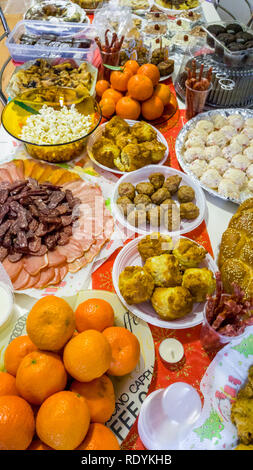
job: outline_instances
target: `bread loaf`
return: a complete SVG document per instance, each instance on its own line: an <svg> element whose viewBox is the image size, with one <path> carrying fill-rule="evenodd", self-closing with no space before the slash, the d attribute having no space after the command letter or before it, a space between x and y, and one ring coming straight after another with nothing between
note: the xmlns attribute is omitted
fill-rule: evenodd
<svg viewBox="0 0 253 470"><path fill-rule="evenodd" d="M240 286L244 291L247 298L253 298L253 198L249 198L245 202L241 204L235 215L231 219L227 229L223 234L219 254L218 264L221 274L224 290L230 294L232 291L232 283L234 282Z"/></svg>

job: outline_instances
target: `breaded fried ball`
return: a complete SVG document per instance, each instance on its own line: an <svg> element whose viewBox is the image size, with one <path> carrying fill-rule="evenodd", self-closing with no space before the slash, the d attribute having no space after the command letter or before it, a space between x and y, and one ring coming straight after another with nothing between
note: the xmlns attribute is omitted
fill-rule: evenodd
<svg viewBox="0 0 253 470"><path fill-rule="evenodd" d="M136 185L136 191L140 194L145 194L149 196L150 196L155 192L155 188L154 187L151 183L147 182L141 182Z"/></svg>
<svg viewBox="0 0 253 470"><path fill-rule="evenodd" d="M187 219L190 220L196 219L199 215L199 209L195 204L191 202L186 202L188 203L182 203L180 206L180 214L181 218Z"/></svg>
<svg viewBox="0 0 253 470"><path fill-rule="evenodd" d="M127 217L128 223L135 227L139 227L145 225L146 223L147 217L147 213L145 210L142 209L136 210L130 212Z"/></svg>
<svg viewBox="0 0 253 470"><path fill-rule="evenodd" d="M180 271L179 264L177 260L173 255L169 254L164 254L152 257L145 261L144 269L152 276L156 287L172 287L176 286L181 285L182 281L182 275Z"/></svg>
<svg viewBox="0 0 253 470"><path fill-rule="evenodd" d="M182 285L189 290L193 298L194 302L204 302L207 295L211 295L215 292L216 282L212 272L207 268L190 268L185 271L183 276Z"/></svg>
<svg viewBox="0 0 253 470"><path fill-rule="evenodd" d="M135 196L135 188L133 184L129 183L122 183L119 185L118 192L118 193L120 197L127 196L132 202Z"/></svg>
<svg viewBox="0 0 253 470"><path fill-rule="evenodd" d="M171 253L173 246L173 242L170 236L166 235L162 235L157 232L153 232L140 240L138 244L138 250L141 257L144 261L150 257L166 253Z"/></svg>
<svg viewBox="0 0 253 470"><path fill-rule="evenodd" d="M151 125L144 121L142 121L135 123L131 128L131 132L132 136L136 138L138 142L142 142L151 141L157 137L157 133L156 132L152 127Z"/></svg>
<svg viewBox="0 0 253 470"><path fill-rule="evenodd" d="M164 183L164 187L166 187L169 191L171 194L175 194L178 191L179 185L182 179L181 177L177 175L172 175L174 176L169 176Z"/></svg>
<svg viewBox="0 0 253 470"><path fill-rule="evenodd" d="M164 175L163 174L158 172L159 173L153 173L150 175L149 176L150 183L152 184L155 189L156 190L162 187L164 183L165 179Z"/></svg>
<svg viewBox="0 0 253 470"><path fill-rule="evenodd" d="M135 207L132 201L126 196L122 196L117 199L117 204L119 207L122 213L126 216L132 211L133 211Z"/></svg>
<svg viewBox="0 0 253 470"><path fill-rule="evenodd" d="M180 265L184 268L193 268L198 267L201 262L206 258L207 250L202 246L189 239L185 238L180 238L176 244L173 250L173 254L178 260Z"/></svg>
<svg viewBox="0 0 253 470"><path fill-rule="evenodd" d="M166 199L170 199L170 192L166 189L168 188L163 187L159 189L154 193L152 194L151 199L153 203L159 205Z"/></svg>
<svg viewBox="0 0 253 470"><path fill-rule="evenodd" d="M154 289L154 283L152 278L142 267L136 266L128 266L120 273L119 280L119 289L122 295L125 300L129 305L141 303L150 300Z"/></svg>
<svg viewBox="0 0 253 470"><path fill-rule="evenodd" d="M152 305L157 314L164 320L175 320L184 317L192 311L193 304L193 300L189 290L184 287L180 286L174 287L159 287L155 289L151 299Z"/></svg>
<svg viewBox="0 0 253 470"><path fill-rule="evenodd" d="M195 192L193 188L189 186L183 185L178 189L177 196L180 203L185 203L193 201L193 200L195 197Z"/></svg>
<svg viewBox="0 0 253 470"><path fill-rule="evenodd" d="M154 229L157 227L157 229L160 225L160 212L161 214L160 207L158 206L154 207L152 207L147 213L147 220Z"/></svg>
<svg viewBox="0 0 253 470"><path fill-rule="evenodd" d="M137 194L134 199L134 204L137 206L141 205L148 206L150 203L151 205L151 200L149 196L145 194Z"/></svg>

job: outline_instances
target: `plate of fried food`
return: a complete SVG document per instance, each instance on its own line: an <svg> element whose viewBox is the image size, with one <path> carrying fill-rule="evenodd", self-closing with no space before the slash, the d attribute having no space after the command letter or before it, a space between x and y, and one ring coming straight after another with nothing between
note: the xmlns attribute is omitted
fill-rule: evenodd
<svg viewBox="0 0 253 470"><path fill-rule="evenodd" d="M115 217L121 224L131 231L134 231L141 234L146 234L155 231L160 231L161 233L180 234L188 233L198 226L204 219L206 208L206 203L203 191L199 185L194 184L190 177L175 169L159 165L152 165L124 175L115 186L112 201L112 210Z"/></svg>
<svg viewBox="0 0 253 470"><path fill-rule="evenodd" d="M89 139L87 145L87 151L90 158L96 165L103 169L117 174L121 174L134 171L145 166L155 164L163 164L167 159L169 154L169 150L167 142L163 135L154 127L148 123L144 121L125 120L118 116L114 116L110 121L99 126Z"/></svg>
<svg viewBox="0 0 253 470"><path fill-rule="evenodd" d="M207 295L211 295L215 292L216 283L214 275L218 269L213 259L208 253L203 246L185 237L181 237L173 239L169 236L154 232L152 234L132 240L120 251L114 263L112 277L115 290L122 303L135 315L149 323L163 328L178 329L183 329L195 326L201 323L203 318L204 303Z"/></svg>

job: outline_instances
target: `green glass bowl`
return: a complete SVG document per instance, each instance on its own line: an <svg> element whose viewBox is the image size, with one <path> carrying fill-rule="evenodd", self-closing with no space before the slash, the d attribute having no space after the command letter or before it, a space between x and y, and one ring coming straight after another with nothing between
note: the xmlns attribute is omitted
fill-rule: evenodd
<svg viewBox="0 0 253 470"><path fill-rule="evenodd" d="M80 155L84 149L86 145L88 137L93 133L100 123L102 116L101 110L98 104L94 98L90 96L81 96L73 89L53 86L53 87L33 89L25 92L10 101L3 110L1 118L4 129L13 137L22 142L25 146L29 155L37 159L55 163L66 162ZM44 104L58 110L63 106L72 106L74 103L76 110L84 116L92 115L92 125L88 133L85 133L82 137L70 142L68 141L54 145L50 144L37 144L20 139L21 129L26 123L27 118L33 114L37 114Z"/></svg>

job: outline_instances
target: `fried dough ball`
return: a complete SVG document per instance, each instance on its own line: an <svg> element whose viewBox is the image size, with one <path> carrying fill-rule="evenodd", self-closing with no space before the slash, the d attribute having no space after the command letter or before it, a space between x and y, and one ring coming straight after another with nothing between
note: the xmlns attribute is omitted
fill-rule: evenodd
<svg viewBox="0 0 253 470"><path fill-rule="evenodd" d="M144 261L151 257L160 255L165 253L170 254L173 248L173 243L172 238L166 235L162 235L158 232L154 232L140 240L138 244L138 250L141 257Z"/></svg>
<svg viewBox="0 0 253 470"><path fill-rule="evenodd" d="M106 124L105 129L105 136L112 139L116 139L116 137L120 134L125 133L125 134L130 132L130 127L126 121L120 117L119 116L115 116Z"/></svg>
<svg viewBox="0 0 253 470"><path fill-rule="evenodd" d="M131 128L131 132L132 136L136 138L139 142L144 142L151 141L156 138L157 134L155 130L155 129L152 128L152 126L144 121L142 121L135 123Z"/></svg>
<svg viewBox="0 0 253 470"><path fill-rule="evenodd" d="M212 271L206 268L190 268L185 271L183 277L182 286L189 290L193 298L194 302L204 302L207 295L211 295L215 292L216 283Z"/></svg>
<svg viewBox="0 0 253 470"><path fill-rule="evenodd" d="M179 230L180 228L180 211L179 207L175 204L173 204L168 207L164 206L164 210L162 212L162 222L164 227L170 232L175 232ZM163 206L161 206L162 208L163 210Z"/></svg>
<svg viewBox="0 0 253 470"><path fill-rule="evenodd" d="M184 185L179 188L177 195L179 202L183 203L192 202L195 197L195 192L193 188L189 186Z"/></svg>
<svg viewBox="0 0 253 470"><path fill-rule="evenodd" d="M149 177L150 182L156 190L162 187L164 183L165 179L164 175L161 173L152 173Z"/></svg>
<svg viewBox="0 0 253 470"><path fill-rule="evenodd" d="M126 302L130 305L144 302L150 300L154 289L154 282L150 274L141 267L137 266L128 266L120 273L119 280L119 289L122 295Z"/></svg>
<svg viewBox="0 0 253 470"><path fill-rule="evenodd" d="M176 244L173 250L174 255L178 260L182 268L193 268L198 267L200 263L204 260L207 253L207 250L203 247L199 245L191 240L184 238L180 238Z"/></svg>
<svg viewBox="0 0 253 470"><path fill-rule="evenodd" d="M134 199L134 204L137 206L142 205L146 207L147 206L152 203L150 197L146 194L137 194Z"/></svg>
<svg viewBox="0 0 253 470"><path fill-rule="evenodd" d="M146 152L140 153L140 146L132 144L128 144L123 148L119 157L114 160L115 166L121 171L127 172L136 170L146 165L151 163L151 157L150 152Z"/></svg>
<svg viewBox="0 0 253 470"><path fill-rule="evenodd" d="M180 271L179 264L177 260L173 255L169 254L162 254L164 255L155 256L147 259L144 268L152 277L156 287L173 287L179 285L181 285L182 281L182 275Z"/></svg>
<svg viewBox="0 0 253 470"><path fill-rule="evenodd" d="M147 213L147 220L153 228L159 227L160 226L161 218L161 210L159 206L155 206L157 207L152 207Z"/></svg>
<svg viewBox="0 0 253 470"><path fill-rule="evenodd" d="M166 147L163 143L160 142L157 139L139 144L140 148L141 148L141 152L145 151L149 151L151 156L152 163L156 164L160 162L164 156L165 155Z"/></svg>
<svg viewBox="0 0 253 470"><path fill-rule="evenodd" d="M177 175L174 175L167 178L164 184L164 188L165 186L169 191L171 194L175 194L178 191L179 185L182 179L181 177Z"/></svg>
<svg viewBox="0 0 253 470"><path fill-rule="evenodd" d="M144 209L140 208L141 209L130 211L132 212L128 213L127 219L130 225L137 227L142 226L146 223L147 217L147 213Z"/></svg>
<svg viewBox="0 0 253 470"><path fill-rule="evenodd" d="M129 144L133 144L136 145L138 144L137 139L133 137L129 132L129 134L121 133L123 134L119 134L116 138L116 144L121 150Z"/></svg>
<svg viewBox="0 0 253 470"><path fill-rule="evenodd" d="M168 198L170 199L165 199L161 204L161 206L167 206L167 207L163 207L164 210L166 210L166 208L168 209L170 206L175 205L176 205L176 202L172 199Z"/></svg>
<svg viewBox="0 0 253 470"><path fill-rule="evenodd" d="M133 200L135 196L135 187L130 183L122 183L119 185L118 192L119 196L121 197L126 196L131 200Z"/></svg>
<svg viewBox="0 0 253 470"><path fill-rule="evenodd" d="M144 194L150 196L155 192L155 188L154 187L151 183L147 182L141 182L136 185L136 189L139 194Z"/></svg>
<svg viewBox="0 0 253 470"><path fill-rule="evenodd" d="M110 168L114 168L114 160L120 157L120 149L109 139L103 136L96 142L95 142L92 148L92 151L96 160L100 163Z"/></svg>
<svg viewBox="0 0 253 470"><path fill-rule="evenodd" d="M161 187L163 188L159 188L156 192L152 194L151 199L153 203L159 205L166 199L170 199L170 193L166 187Z"/></svg>
<svg viewBox="0 0 253 470"><path fill-rule="evenodd" d="M124 216L127 216L135 207L133 203L130 198L126 196L122 196L117 199L117 204L119 207Z"/></svg>
<svg viewBox="0 0 253 470"><path fill-rule="evenodd" d="M182 203L180 206L180 214L181 218L189 220L192 220L196 219L199 215L199 209L195 204L191 202L186 202L188 203Z"/></svg>
<svg viewBox="0 0 253 470"><path fill-rule="evenodd" d="M193 304L193 300L189 290L184 287L180 286L170 287L166 288L162 287L155 288L154 292L151 299L152 305L157 314L164 320L174 320L185 316L192 311Z"/></svg>

